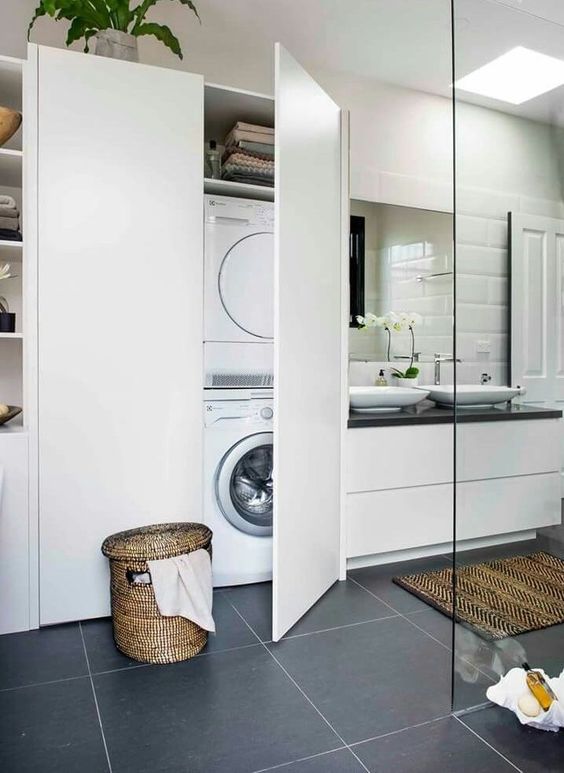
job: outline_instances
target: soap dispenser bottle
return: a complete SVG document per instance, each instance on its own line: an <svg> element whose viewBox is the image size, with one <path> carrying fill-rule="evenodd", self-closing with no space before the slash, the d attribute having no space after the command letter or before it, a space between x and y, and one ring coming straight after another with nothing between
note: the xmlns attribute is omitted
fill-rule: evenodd
<svg viewBox="0 0 564 773"><path fill-rule="evenodd" d="M206 177L213 179L221 179L221 160L219 151L217 149L217 144L215 140L210 140L209 147L205 152Z"/></svg>
<svg viewBox="0 0 564 773"><path fill-rule="evenodd" d="M375 386L379 386L384 387L388 385L387 381L385 377L384 370L380 369L378 377L377 377L375 382Z"/></svg>

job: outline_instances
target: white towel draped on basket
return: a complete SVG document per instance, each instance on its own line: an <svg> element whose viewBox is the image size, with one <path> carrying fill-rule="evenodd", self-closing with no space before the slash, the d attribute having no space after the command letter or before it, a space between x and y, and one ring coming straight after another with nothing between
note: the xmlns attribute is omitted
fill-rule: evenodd
<svg viewBox="0 0 564 773"><path fill-rule="evenodd" d="M205 630L215 633L215 624L212 616L213 594L211 561L208 552L202 548L188 554L161 560L147 561L159 612L164 616L181 616L192 621Z"/></svg>

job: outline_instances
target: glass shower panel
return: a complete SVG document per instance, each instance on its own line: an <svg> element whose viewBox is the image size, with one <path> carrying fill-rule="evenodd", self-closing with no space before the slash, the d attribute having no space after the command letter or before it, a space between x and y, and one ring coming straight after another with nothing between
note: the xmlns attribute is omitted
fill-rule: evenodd
<svg viewBox="0 0 564 773"><path fill-rule="evenodd" d="M455 183L455 341L456 357L455 456L456 486L454 600L455 611L453 704L456 712L483 706L484 711L465 713L462 720L521 769L524 739L518 719L508 710L490 704L499 692L488 690L515 667L522 680L522 694L528 694L523 663L557 678L564 668L564 528L562 524L562 467L564 387L564 197L564 27L533 15L523 8L488 0L454 0Z"/></svg>

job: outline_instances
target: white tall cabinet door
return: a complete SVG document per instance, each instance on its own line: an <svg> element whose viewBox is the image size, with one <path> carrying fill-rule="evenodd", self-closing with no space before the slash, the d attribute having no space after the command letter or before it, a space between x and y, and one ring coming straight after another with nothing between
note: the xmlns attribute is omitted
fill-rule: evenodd
<svg viewBox="0 0 564 773"><path fill-rule="evenodd" d="M203 81L200 76L72 52L39 47L38 156L40 583L40 623L45 624L107 615L109 611L109 568L99 549L105 536L118 531L157 522L201 520L202 506L202 255Z"/></svg>
<svg viewBox="0 0 564 773"><path fill-rule="evenodd" d="M342 358L341 235L341 110L283 47L276 46L276 192L275 311L275 384L274 465L275 483L273 593L273 639L278 641L339 577L340 519Z"/></svg>
<svg viewBox="0 0 564 773"><path fill-rule="evenodd" d="M529 402L554 402L564 400L564 221L526 214L510 213L511 256L511 380L513 385L520 385L527 388L525 400Z"/></svg>

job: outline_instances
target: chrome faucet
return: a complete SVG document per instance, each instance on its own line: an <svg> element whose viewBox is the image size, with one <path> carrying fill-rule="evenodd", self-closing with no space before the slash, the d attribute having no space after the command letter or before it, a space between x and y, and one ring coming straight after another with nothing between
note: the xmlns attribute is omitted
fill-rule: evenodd
<svg viewBox="0 0 564 773"><path fill-rule="evenodd" d="M436 353L434 355L434 383L436 386L441 384L440 376L441 372L441 363L446 362L462 362L462 360L458 358L454 358L452 354Z"/></svg>

